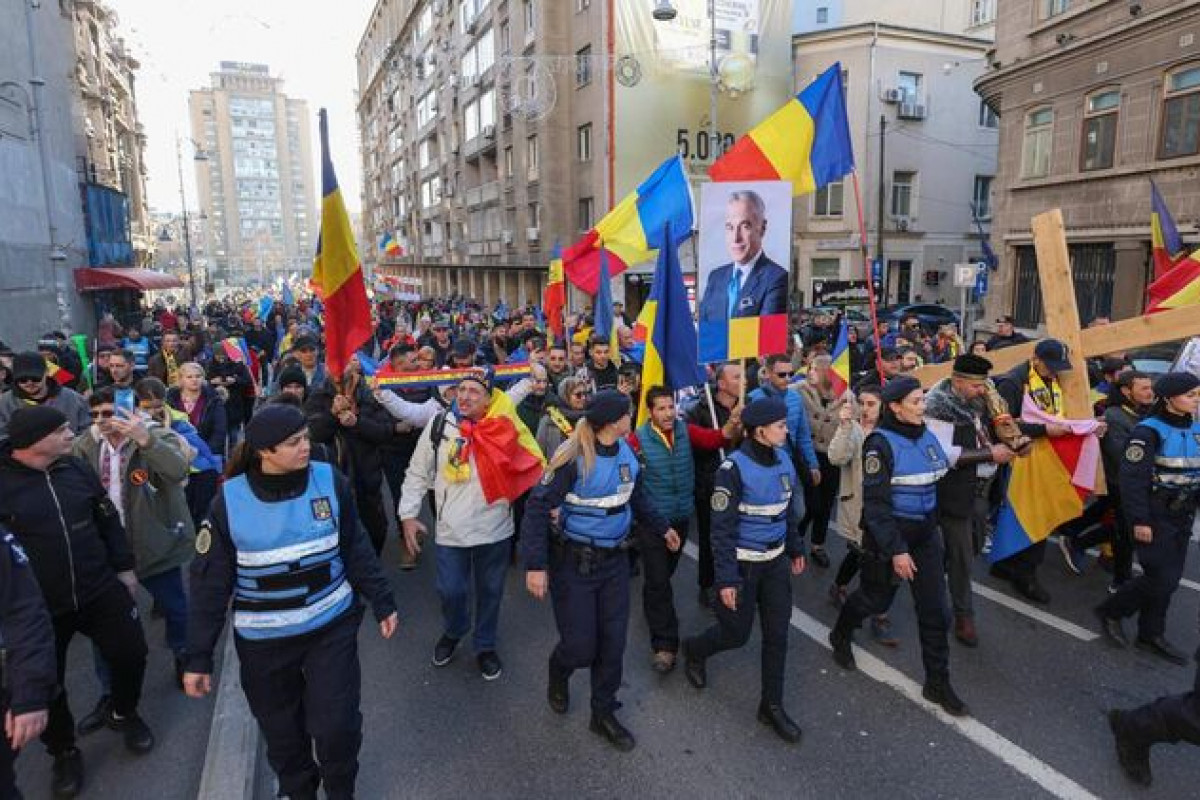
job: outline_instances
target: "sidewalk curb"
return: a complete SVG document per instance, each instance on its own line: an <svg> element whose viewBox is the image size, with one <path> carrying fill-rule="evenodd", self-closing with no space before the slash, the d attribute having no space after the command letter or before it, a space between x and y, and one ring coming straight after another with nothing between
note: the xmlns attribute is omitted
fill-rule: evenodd
<svg viewBox="0 0 1200 800"><path fill-rule="evenodd" d="M204 763L197 800L229 800L233 798L254 798L260 748L259 729L247 705L240 681L240 672L233 631L228 631L226 640Z"/></svg>

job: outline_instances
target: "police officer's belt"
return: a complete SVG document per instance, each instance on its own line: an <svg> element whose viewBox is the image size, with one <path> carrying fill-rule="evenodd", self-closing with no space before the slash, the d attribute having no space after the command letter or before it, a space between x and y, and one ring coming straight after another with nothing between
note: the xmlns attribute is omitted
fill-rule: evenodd
<svg viewBox="0 0 1200 800"><path fill-rule="evenodd" d="M737 548L736 555L738 561L743 561L755 563L761 563L770 561L782 554L785 548L785 540L782 539L777 542L769 545L765 550L760 551L744 548Z"/></svg>
<svg viewBox="0 0 1200 800"><path fill-rule="evenodd" d="M577 537L556 531L555 538L558 544L569 545L573 548L593 550L602 555L628 550L631 545L631 537L627 535L613 546L605 546L596 542L600 541L589 537Z"/></svg>

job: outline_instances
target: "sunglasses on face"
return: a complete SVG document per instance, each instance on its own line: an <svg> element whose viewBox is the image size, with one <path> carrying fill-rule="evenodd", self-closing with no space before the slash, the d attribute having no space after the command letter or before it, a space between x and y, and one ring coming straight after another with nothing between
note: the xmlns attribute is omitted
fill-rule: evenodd
<svg viewBox="0 0 1200 800"><path fill-rule="evenodd" d="M773 374L777 377L782 378L790 378L794 375L794 371L789 370L787 371L777 371Z"/></svg>
<svg viewBox="0 0 1200 800"><path fill-rule="evenodd" d="M115 410L93 410L89 412L92 419L110 419L115 417Z"/></svg>
<svg viewBox="0 0 1200 800"><path fill-rule="evenodd" d="M25 377L20 377L22 378L17 378L15 382L18 384L38 384L42 382L43 378Z"/></svg>

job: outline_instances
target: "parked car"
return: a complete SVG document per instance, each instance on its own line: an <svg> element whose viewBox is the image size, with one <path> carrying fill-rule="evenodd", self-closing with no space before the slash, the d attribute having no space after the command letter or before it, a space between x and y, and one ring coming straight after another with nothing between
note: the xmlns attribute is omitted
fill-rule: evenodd
<svg viewBox="0 0 1200 800"><path fill-rule="evenodd" d="M940 325L949 324L961 325L958 313L944 306L933 304L908 304L891 306L878 310L878 320L887 322L893 326L905 317L916 315L926 330L933 331Z"/></svg>

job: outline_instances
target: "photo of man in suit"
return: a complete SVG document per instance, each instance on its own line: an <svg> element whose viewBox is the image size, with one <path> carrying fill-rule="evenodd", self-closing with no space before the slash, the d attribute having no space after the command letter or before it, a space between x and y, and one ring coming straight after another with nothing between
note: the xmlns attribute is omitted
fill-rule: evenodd
<svg viewBox="0 0 1200 800"><path fill-rule="evenodd" d="M753 191L741 190L730 193L727 204L724 229L726 246L732 261L714 269L709 276L699 310L700 322L722 322L732 318L764 316L787 313L788 272L765 254L762 248L767 227L766 206L761 196Z"/></svg>

